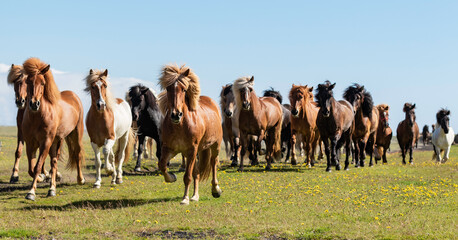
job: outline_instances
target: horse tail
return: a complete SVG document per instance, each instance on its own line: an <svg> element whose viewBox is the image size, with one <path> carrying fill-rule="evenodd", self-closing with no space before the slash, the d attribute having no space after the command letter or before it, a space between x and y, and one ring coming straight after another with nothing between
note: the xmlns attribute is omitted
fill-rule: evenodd
<svg viewBox="0 0 458 240"><path fill-rule="evenodd" d="M209 178L211 171L211 152L212 154L211 148L199 152L198 161L198 171L200 175L200 181L204 181Z"/></svg>
<svg viewBox="0 0 458 240"><path fill-rule="evenodd" d="M65 139L68 149L68 160L66 168L71 170L78 169L78 167L83 167L85 164L85 153L83 144L84 124L83 109L81 104L81 109L79 112L79 119L76 127ZM65 156L65 151L63 147L61 147L62 152Z"/></svg>

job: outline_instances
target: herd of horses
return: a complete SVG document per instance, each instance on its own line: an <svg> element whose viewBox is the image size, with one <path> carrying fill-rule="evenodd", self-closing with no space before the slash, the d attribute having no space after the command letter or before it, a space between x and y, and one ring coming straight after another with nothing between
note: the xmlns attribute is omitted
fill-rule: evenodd
<svg viewBox="0 0 458 240"><path fill-rule="evenodd" d="M330 172L332 167L340 171L340 148L345 147L345 171L349 168L351 155L355 167L364 167L367 153L370 167L379 160L387 163L386 153L390 146L392 131L388 124L389 106L385 104L375 106L371 95L362 85L354 84L345 89L342 100L335 100L333 90L336 84L327 81L314 87L293 84L289 93L290 104L282 104L282 95L273 89L266 90L263 97L258 97L254 89L254 77L242 77L222 87L219 105L209 97L201 96L199 78L188 66L165 65L162 69L159 81L162 91L157 97L149 88L139 84L129 89L125 100L112 96L107 71L91 70L85 79L86 91L91 95L91 105L85 119L86 127L95 156L96 179L93 187L99 188L102 182L101 173L102 164L100 148L103 154L105 170L112 177L111 184L123 183L123 163L127 161L136 140L137 144L135 171L140 171L146 136L155 140L157 145L156 152L159 168L166 182L177 181L176 175L168 171L169 160L181 152L185 189L181 204L199 200L199 182L212 176L212 197L220 197L222 192L217 181L217 164L222 141L226 146L226 152L232 161L231 166L239 166L238 170L243 171L245 154L249 157L252 165L259 164L258 156L264 154L267 162L266 170L272 169L272 163L281 159L286 151L285 163L291 156L291 165L297 165L297 155L304 151L307 166L312 167L315 163L317 149L321 158L323 148L327 161L326 171ZM67 142L68 154L68 168L77 169L77 184L85 184L82 169L85 162L83 151L84 116L82 104L78 96L72 91L59 91L49 65L36 58L29 58L21 65L12 65L8 77L8 83L14 86L17 108L17 146L13 171L10 182L15 183L19 181L18 168L24 144L28 160L29 174L33 179L32 186L25 199L35 200L37 183L46 180L50 180L49 197L56 195L56 183L61 177L57 167L58 159L62 157L63 142ZM407 151L409 153L409 163L413 163L412 149L419 139L419 130L415 118L415 104L406 103L403 109L406 118L399 123L396 135L400 146L404 165ZM437 162L446 162L454 135L449 123L450 111L442 109L436 114L437 122L432 136ZM45 160L49 154L52 167L48 173L44 167ZM192 197L188 197L191 181L195 185Z"/></svg>

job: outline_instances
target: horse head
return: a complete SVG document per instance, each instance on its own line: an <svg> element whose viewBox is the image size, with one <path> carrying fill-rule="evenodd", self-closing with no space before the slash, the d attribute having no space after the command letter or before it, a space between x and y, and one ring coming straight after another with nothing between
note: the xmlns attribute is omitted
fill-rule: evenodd
<svg viewBox="0 0 458 240"><path fill-rule="evenodd" d="M89 91L91 96L91 103L93 107L95 107L98 112L103 112L109 105L109 97L110 99L108 88L108 70L103 71L95 70L91 69L86 79L87 86L86 91Z"/></svg>
<svg viewBox="0 0 458 240"><path fill-rule="evenodd" d="M449 130L449 119L450 111L446 109L441 109L436 115L437 123L441 126L444 131L445 134L448 134Z"/></svg>
<svg viewBox="0 0 458 240"><path fill-rule="evenodd" d="M236 101L238 106L242 107L242 110L249 111L251 107L251 94L255 91L253 90L254 82L254 76L250 77L252 78L244 77L240 78L235 81L234 84L233 91L237 91L239 93L234 93L236 96Z"/></svg>
<svg viewBox="0 0 458 240"><path fill-rule="evenodd" d="M33 111L38 111L41 104L42 99L45 92L45 88L46 82L45 75L49 70L51 65L47 65L47 66L34 74L28 75L26 82L27 84L27 94L29 97L29 108Z"/></svg>
<svg viewBox="0 0 458 240"><path fill-rule="evenodd" d="M383 127L388 128L389 126L388 119L389 121L389 106L385 104L381 104L377 106L377 110L379 111L379 118L381 123Z"/></svg>
<svg viewBox="0 0 458 240"><path fill-rule="evenodd" d="M293 84L289 94L289 97L291 105L291 113L293 117L299 117L299 114L303 109L307 102L312 101L313 101L313 87L308 87L307 85L303 86Z"/></svg>
<svg viewBox="0 0 458 240"><path fill-rule="evenodd" d="M221 103L220 103L222 110L226 117L230 118L233 116L235 105L235 100L234 95L232 89L232 84L228 84L224 86L223 85L220 96L221 100Z"/></svg>
<svg viewBox="0 0 458 240"><path fill-rule="evenodd" d="M405 113L405 118L407 121L410 127L413 127L414 124L416 119L415 110L416 104L405 103L403 110Z"/></svg>
<svg viewBox="0 0 458 240"><path fill-rule="evenodd" d="M23 67L20 65L16 65L12 64L10 71L8 75L8 83L14 85L15 97L15 102L16 106L20 109L24 109L26 104L27 90L27 85L25 80L27 79L27 75L24 71Z"/></svg>
<svg viewBox="0 0 458 240"><path fill-rule="evenodd" d="M360 85L355 83L351 86L348 87L344 92L343 98L349 102L353 107L355 110L355 112L362 107L363 103L365 100L365 91L364 86L360 86Z"/></svg>
<svg viewBox="0 0 458 240"><path fill-rule="evenodd" d="M319 84L317 90L315 97L317 103L320 108L319 113L320 113L325 117L329 117L331 112L331 100L333 97L333 90L336 84L336 83L332 84L328 81L327 81L323 84Z"/></svg>
<svg viewBox="0 0 458 240"><path fill-rule="evenodd" d="M137 121L140 117L140 114L142 110L146 109L147 104L146 103L146 94L149 90L150 89L146 87L141 85L137 85L130 88L128 94L129 98L131 102L131 110L133 121Z"/></svg>

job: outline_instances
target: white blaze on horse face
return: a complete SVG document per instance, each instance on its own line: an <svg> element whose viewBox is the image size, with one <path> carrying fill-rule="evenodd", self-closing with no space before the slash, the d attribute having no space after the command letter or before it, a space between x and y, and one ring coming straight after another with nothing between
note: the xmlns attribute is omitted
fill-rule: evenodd
<svg viewBox="0 0 458 240"><path fill-rule="evenodd" d="M97 87L99 92L99 96L98 105L101 106L105 106L106 104L104 99L103 98L101 91L101 86L104 84L100 81L97 81L96 84Z"/></svg>

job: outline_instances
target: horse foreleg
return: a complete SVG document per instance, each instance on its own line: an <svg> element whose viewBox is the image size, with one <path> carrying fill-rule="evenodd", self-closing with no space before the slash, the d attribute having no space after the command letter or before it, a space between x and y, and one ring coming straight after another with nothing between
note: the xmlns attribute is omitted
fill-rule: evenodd
<svg viewBox="0 0 458 240"><path fill-rule="evenodd" d="M331 158L329 142L327 138L326 139L325 138L323 142L324 144L324 148L327 159L327 165L326 172L330 172L331 170Z"/></svg>
<svg viewBox="0 0 458 240"><path fill-rule="evenodd" d="M183 205L188 205L189 203L189 198L188 193L189 195L189 190L192 179L193 171L195 166L194 166L196 162L197 149L197 145L196 147L186 154L187 162L186 170L183 179L185 187L184 194L182 199L183 200L179 203ZM199 158L203 159L206 157L208 157L208 153L205 151L200 152L200 154L204 156L199 156Z"/></svg>
<svg viewBox="0 0 458 240"><path fill-rule="evenodd" d="M233 154L234 154L232 158L231 167L236 167L238 163L238 159L240 158L241 152L240 137L234 137L233 144Z"/></svg>
<svg viewBox="0 0 458 240"><path fill-rule="evenodd" d="M26 199L31 200L35 200L35 193L37 186L38 180L42 170L45 160L48 155L49 151L54 139L50 137L48 137L40 147L40 152L37 163L34 167L33 176L33 180L31 190L27 193L26 198Z"/></svg>
<svg viewBox="0 0 458 240"><path fill-rule="evenodd" d="M115 143L115 140L113 139L106 139L102 150L105 158L105 169L107 174L110 175L114 174L114 165L112 165L113 159L111 159L112 155L112 149Z"/></svg>
<svg viewBox="0 0 458 240"><path fill-rule="evenodd" d="M134 171L139 172L141 171L141 163L143 155L144 147L145 136L143 134L138 136L138 143L137 156L137 160L136 165Z"/></svg>
<svg viewBox="0 0 458 240"><path fill-rule="evenodd" d="M340 170L340 165L337 154L337 145L339 137L335 136L331 139L331 155L332 163L335 164L336 168L336 170Z"/></svg>
<svg viewBox="0 0 458 240"><path fill-rule="evenodd" d="M312 143L312 136L310 135L308 136L304 136L305 140L306 140L305 144L305 148L306 160L305 162L310 169L311 165L311 159Z"/></svg>
<svg viewBox="0 0 458 240"><path fill-rule="evenodd" d="M102 180L101 175L101 168L102 162L100 156L100 149L98 145L97 147L97 144L91 142L91 145L93 149L95 156L95 164L96 176L96 180L94 184L94 188L100 188Z"/></svg>
<svg viewBox="0 0 458 240"><path fill-rule="evenodd" d="M412 166L413 164L413 147L414 146L410 145L409 150L409 162Z"/></svg>
<svg viewBox="0 0 458 240"><path fill-rule="evenodd" d="M13 167L12 174L10 179L10 183L17 183L19 180L19 164L23 149L24 144L24 140L22 138L22 134L20 130L18 128L18 133L17 146L15 154L15 162Z"/></svg>
<svg viewBox="0 0 458 240"><path fill-rule="evenodd" d="M297 164L296 155L296 147L295 149L297 139L296 138L297 133L296 130L292 129L291 134L290 144L293 146L291 150L291 165L295 165ZM286 163L286 160L285 161Z"/></svg>
<svg viewBox="0 0 458 240"><path fill-rule="evenodd" d="M56 196L56 186L57 166L58 160L60 153L62 141L60 138L59 140L57 140L55 144L52 145L49 154L51 159L50 163L51 167L50 174L51 172L50 190L49 188L48 193L47 197L52 197Z"/></svg>
<svg viewBox="0 0 458 240"><path fill-rule="evenodd" d="M164 180L167 182L175 182L177 179L176 175L167 171L167 164L170 160L172 158L177 154L173 152L167 148L163 145L162 144L161 153L161 157L158 163L158 166L164 177Z"/></svg>
<svg viewBox="0 0 458 240"><path fill-rule="evenodd" d="M243 161L246 150L247 142L247 135L245 134L241 134L240 139L240 143L239 147L241 148L240 152L240 165L238 171L243 171Z"/></svg>

